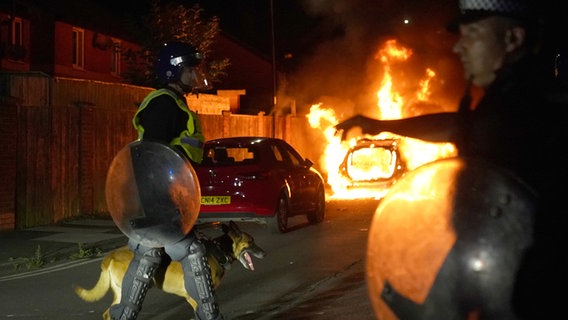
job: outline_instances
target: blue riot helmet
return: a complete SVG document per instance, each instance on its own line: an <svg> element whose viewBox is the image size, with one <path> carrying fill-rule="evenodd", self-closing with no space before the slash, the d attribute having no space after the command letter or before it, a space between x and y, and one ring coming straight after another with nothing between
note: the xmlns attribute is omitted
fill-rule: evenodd
<svg viewBox="0 0 568 320"><path fill-rule="evenodd" d="M210 89L211 85L203 69L203 55L194 47L186 43L177 41L165 42L158 54L156 61L155 70L158 79L162 84L175 83L179 83L186 92L194 92L196 91ZM188 68L190 72L187 78L182 76L184 68Z"/></svg>

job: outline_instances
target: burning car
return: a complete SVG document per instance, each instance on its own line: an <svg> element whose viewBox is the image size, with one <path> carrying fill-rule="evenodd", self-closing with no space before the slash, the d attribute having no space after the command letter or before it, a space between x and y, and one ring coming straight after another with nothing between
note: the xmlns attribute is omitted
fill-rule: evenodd
<svg viewBox="0 0 568 320"><path fill-rule="evenodd" d="M387 189L407 171L407 166L400 152L398 139L371 139L363 138L358 140L356 144L349 149L339 167L339 173L348 183L350 188L360 188Z"/></svg>
<svg viewBox="0 0 568 320"><path fill-rule="evenodd" d="M404 174L432 161L457 155L457 150L454 144L449 142L431 142L397 135L386 131L374 136L352 133L348 140L338 135L334 127L339 121L336 112L337 106L325 106L320 102L311 106L309 114L307 114L311 127L320 130L327 143L320 160L321 166L326 174L327 182L332 191L328 198L343 199L382 198L396 181ZM441 85L445 81L438 81L435 70L428 67L420 78L411 76L406 72L392 72L413 55L413 50L400 45L395 39L389 39L379 49L374 58L382 64L382 78L376 91L376 109L374 105L375 101L365 101L355 111L379 120L392 120L432 113L453 110L454 104L450 105L439 94L435 89L437 84Z"/></svg>

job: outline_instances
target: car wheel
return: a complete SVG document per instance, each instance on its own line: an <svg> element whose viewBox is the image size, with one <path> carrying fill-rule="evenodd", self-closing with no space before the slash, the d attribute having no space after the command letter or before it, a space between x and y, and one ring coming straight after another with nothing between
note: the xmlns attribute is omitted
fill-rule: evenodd
<svg viewBox="0 0 568 320"><path fill-rule="evenodd" d="M269 218L268 223L269 227L273 233L285 233L288 228L288 199L285 193L282 193L278 199L276 211L273 217Z"/></svg>
<svg viewBox="0 0 568 320"><path fill-rule="evenodd" d="M308 211L307 218L309 223L311 224L315 224L320 223L324 220L325 208L325 192L323 188L319 188L316 197L317 197L315 206L316 206L314 210L309 212Z"/></svg>

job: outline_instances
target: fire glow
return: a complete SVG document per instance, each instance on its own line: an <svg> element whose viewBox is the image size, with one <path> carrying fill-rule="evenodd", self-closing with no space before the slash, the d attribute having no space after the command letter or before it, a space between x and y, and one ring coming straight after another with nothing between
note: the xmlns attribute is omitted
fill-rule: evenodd
<svg viewBox="0 0 568 320"><path fill-rule="evenodd" d="M457 155L457 150L452 143L431 143L420 140L400 136L387 132L383 132L375 136L361 135L341 141L341 136L336 134L334 126L339 123L333 108L324 107L321 102L312 106L307 116L310 126L321 131L328 143L320 160L321 167L327 174L327 182L331 187L333 193L329 198L342 199L369 198L381 199L386 193L389 188L365 187L353 188L352 183L340 173L339 169L349 149L355 145L360 138L375 139L397 139L401 156L406 163L407 170L412 170L423 164L439 159ZM394 64L406 61L413 54L411 50L400 45L394 40L387 40L374 58L382 64L384 72L377 94L377 107L373 116L375 118L384 120L415 116L422 110L411 112L406 107L412 102L430 102L430 85L436 74L434 70L427 68L424 77L419 81L417 90L414 95L406 101L402 94L394 90L392 68ZM358 168L358 176L364 176L366 170L372 177L371 172L390 172L393 168L388 168L392 163L382 163L371 157L376 153L370 153L369 159L363 159L362 163L374 165L367 165L363 168Z"/></svg>

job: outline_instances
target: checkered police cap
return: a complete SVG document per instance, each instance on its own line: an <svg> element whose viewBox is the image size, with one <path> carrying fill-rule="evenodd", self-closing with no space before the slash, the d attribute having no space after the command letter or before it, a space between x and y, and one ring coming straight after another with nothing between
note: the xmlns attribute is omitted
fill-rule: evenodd
<svg viewBox="0 0 568 320"><path fill-rule="evenodd" d="M449 31L456 32L459 24L468 23L476 21L494 15L508 16L522 20L527 20L532 18L532 13L527 0L459 0L460 15L453 20L447 27Z"/></svg>
<svg viewBox="0 0 568 320"><path fill-rule="evenodd" d="M497 14L501 14L517 16L521 17L527 14L527 5L525 1L519 0L459 0L459 7L462 14L466 13L468 11L474 11L474 10L490 12Z"/></svg>

